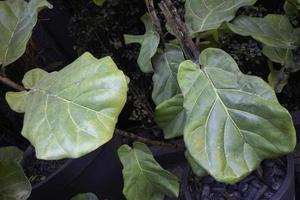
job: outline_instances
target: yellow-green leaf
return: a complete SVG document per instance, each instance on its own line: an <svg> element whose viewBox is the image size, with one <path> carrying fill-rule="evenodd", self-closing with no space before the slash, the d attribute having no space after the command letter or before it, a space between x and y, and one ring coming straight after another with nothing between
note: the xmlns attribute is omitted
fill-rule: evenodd
<svg viewBox="0 0 300 200"><path fill-rule="evenodd" d="M76 158L84 155L96 149L110 140L113 134L118 117L126 101L127 93L127 81L125 75L117 67L110 57L106 57L101 59L97 59L87 52L75 61L58 72L53 72L48 74L40 73L36 73L36 70L30 71L25 75L23 82L29 83L26 85L31 87L26 96L25 103L25 114L22 135L30 141L34 145L37 157L41 159L49 160L66 158Z"/></svg>
<svg viewBox="0 0 300 200"><path fill-rule="evenodd" d="M219 49L208 48L201 53L200 57L201 69L199 65L195 64L191 61L185 61L180 65L177 78L184 98L184 108L186 112L186 120L184 132L184 140L187 148L193 159L211 175L218 181L229 183L234 183L239 181L256 169L262 160L281 156L290 152L294 149L296 142L296 135L291 116L287 110L280 105L273 90L268 84L258 77L246 75L241 72L233 58L225 52Z"/></svg>

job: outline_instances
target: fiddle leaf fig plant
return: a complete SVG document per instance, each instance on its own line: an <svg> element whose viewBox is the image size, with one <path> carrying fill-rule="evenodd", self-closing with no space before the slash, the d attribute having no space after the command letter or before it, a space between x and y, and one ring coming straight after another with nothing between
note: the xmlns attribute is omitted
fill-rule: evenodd
<svg viewBox="0 0 300 200"><path fill-rule="evenodd" d="M145 144L138 142L134 142L132 148L127 145L124 145L119 148L118 153L121 161L124 167L123 169L124 183L123 193L128 200L137 200L142 198L145 200L163 200L165 195L172 197L177 197L179 193L179 185L177 177L162 168L155 160L149 148Z"/></svg>
<svg viewBox="0 0 300 200"><path fill-rule="evenodd" d="M23 171L22 167L20 163L23 157L23 152L17 148L12 146L4 147L0 148L0 200L26 200L29 196L31 192L31 185Z"/></svg>
<svg viewBox="0 0 300 200"><path fill-rule="evenodd" d="M52 8L52 5L45 0L31 0L27 2L23 0L7 0L5 1L0 1L0 34L1 32L0 41L0 66L4 67L12 63L18 59L25 52L26 46L32 34L32 30L36 24L38 16L38 12L44 8Z"/></svg>
<svg viewBox="0 0 300 200"><path fill-rule="evenodd" d="M18 112L25 112L24 122L22 135L30 141L35 147L37 158L48 160L67 158L77 158L90 152L109 141L112 137L118 117L126 101L127 91L127 81L123 72L119 70L110 57L106 57L101 59L97 59L87 52L75 61L60 71L56 72L48 73L39 69L34 69L28 72L24 77L23 84L28 91L16 92L8 92L6 98L11 108Z"/></svg>

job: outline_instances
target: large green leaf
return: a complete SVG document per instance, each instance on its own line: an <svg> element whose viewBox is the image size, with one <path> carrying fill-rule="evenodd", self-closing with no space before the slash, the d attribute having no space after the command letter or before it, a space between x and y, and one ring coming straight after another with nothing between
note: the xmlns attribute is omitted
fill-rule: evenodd
<svg viewBox="0 0 300 200"><path fill-rule="evenodd" d="M163 200L165 195L172 197L177 197L179 193L179 185L177 177L162 168L155 160L151 152L148 147L144 144L139 142L135 142L132 149L128 145L124 145L119 148L118 153L123 166L123 171L124 185L123 192L127 200Z"/></svg>
<svg viewBox="0 0 300 200"><path fill-rule="evenodd" d="M0 200L26 200L29 196L31 192L31 186L23 171L22 167L19 163L23 157L23 153L15 147L2 147L0 150Z"/></svg>
<svg viewBox="0 0 300 200"><path fill-rule="evenodd" d="M296 142L295 131L291 117L287 110L280 105L277 100L274 92L270 86L261 79L257 77L242 74L233 58L223 51L219 49L210 48L203 51L200 56L200 61L202 68L190 61L185 61L180 65L178 73L178 81L184 97L184 108L186 112L186 122L184 132L184 140L187 148L194 160L216 179L222 182L230 183L234 183L240 180L247 175L257 167L263 159L271 158L283 155L293 151Z"/></svg>
<svg viewBox="0 0 300 200"><path fill-rule="evenodd" d="M296 48L297 37L294 33L294 29L290 23L288 18L286 16L282 15L269 14L263 18L256 17L242 16L237 17L232 23L228 23L229 28L234 32L241 35L246 36L251 36L258 41L269 46L273 47L286 48L291 49Z"/></svg>
<svg viewBox="0 0 300 200"><path fill-rule="evenodd" d="M167 100L158 105L155 110L154 117L155 121L159 126L159 127L163 129L165 139L169 139L184 135L183 134L183 130L185 122L185 113L183 107L183 98L182 94L179 94Z"/></svg>
<svg viewBox="0 0 300 200"><path fill-rule="evenodd" d="M166 44L164 51L158 53L154 59L154 64L153 85L152 98L156 105L158 105L164 101L169 99L176 95L176 94L181 93L177 81L177 74L178 68L180 63L185 60L183 54L181 50L178 46L170 44Z"/></svg>
<svg viewBox="0 0 300 200"><path fill-rule="evenodd" d="M150 16L146 13L141 19L145 26L146 31L144 35L124 35L125 44L135 43L139 43L141 45L141 49L137 61L140 68L142 72L147 73L153 72L153 68L152 66L151 59L155 54L157 50L160 41L160 37L158 33L155 31L153 26L151 20Z"/></svg>
<svg viewBox="0 0 300 200"><path fill-rule="evenodd" d="M219 28L219 27L223 22L227 22L233 19L237 10L241 7L249 5L253 5L257 0L186 0L185 7L186 12L185 15L185 20L187 25L192 33L196 33L210 30Z"/></svg>
<svg viewBox="0 0 300 200"><path fill-rule="evenodd" d="M45 7L52 8L51 4L50 4L45 0L32 0L28 3L23 0L7 0L5 1L0 1L0 33L1 31L0 40L0 65L5 66L13 62L19 58L25 51L27 43L31 36L32 30L37 22L38 11Z"/></svg>
<svg viewBox="0 0 300 200"><path fill-rule="evenodd" d="M25 96L25 115L22 135L28 139L35 147L37 158L42 159L77 158L94 150L111 139L114 131L118 116L122 109L126 101L127 91L127 82L124 73L119 70L110 57L106 57L98 60L87 52L75 61L60 71L51 73L47 75L36 70L29 71L24 78L23 83L26 87L30 87L30 91ZM36 80L35 84L29 80ZM12 105L15 102L7 102Z"/></svg>

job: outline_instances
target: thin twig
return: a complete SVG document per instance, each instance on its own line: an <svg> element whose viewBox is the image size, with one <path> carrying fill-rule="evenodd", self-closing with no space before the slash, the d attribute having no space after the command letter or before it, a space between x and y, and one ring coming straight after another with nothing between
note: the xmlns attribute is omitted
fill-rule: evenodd
<svg viewBox="0 0 300 200"><path fill-rule="evenodd" d="M186 57L196 63L198 63L199 53L198 49L193 41L185 24L180 17L177 11L177 10L173 4L170 0L162 0L159 6L167 21L175 35L175 36L180 43L182 49Z"/></svg>
<svg viewBox="0 0 300 200"><path fill-rule="evenodd" d="M16 83L10 79L6 77L2 76L0 76L0 82L1 82L10 87L18 91L24 91L25 89L24 87Z"/></svg>
<svg viewBox="0 0 300 200"><path fill-rule="evenodd" d="M152 22L153 25L155 30L159 33L161 39L161 43L164 47L165 40L164 42L164 35L159 18L157 14L156 10L154 6L153 0L145 0L145 1L147 8L148 11L150 15Z"/></svg>
<svg viewBox="0 0 300 200"><path fill-rule="evenodd" d="M153 140L138 136L137 135L130 132L124 131L119 129L115 129L115 133L122 136L133 139L139 141L156 146L163 146L177 148L184 148L184 146L179 144L169 143L166 142Z"/></svg>

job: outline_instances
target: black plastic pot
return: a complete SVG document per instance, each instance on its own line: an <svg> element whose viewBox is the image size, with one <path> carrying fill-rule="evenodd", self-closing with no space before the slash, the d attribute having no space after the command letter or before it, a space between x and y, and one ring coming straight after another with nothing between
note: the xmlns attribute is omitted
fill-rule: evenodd
<svg viewBox="0 0 300 200"><path fill-rule="evenodd" d="M123 185L121 169L121 164L118 157L117 152L118 147L121 145L121 141L119 137L115 136L111 141L100 148L89 154L80 158L67 161L61 168L51 175L44 181L36 185L34 185L29 200L68 200L73 196L79 193L92 192L97 195L101 199L118 200L122 199L122 189Z"/></svg>
<svg viewBox="0 0 300 200"><path fill-rule="evenodd" d="M292 116L293 116L294 125L296 129L297 133L298 141L300 138L300 110L295 112L294 112Z"/></svg>

